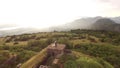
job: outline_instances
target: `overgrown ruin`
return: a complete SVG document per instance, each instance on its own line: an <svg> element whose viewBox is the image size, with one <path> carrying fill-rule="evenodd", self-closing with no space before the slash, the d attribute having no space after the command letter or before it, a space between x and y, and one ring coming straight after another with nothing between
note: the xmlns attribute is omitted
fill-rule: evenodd
<svg viewBox="0 0 120 68"><path fill-rule="evenodd" d="M57 44L56 42L54 43L53 43L47 47L47 54L50 56L54 57L54 59L52 63L53 64L58 64L59 60L60 57L64 54L66 46L65 44ZM38 68L50 68L50 66L44 65L40 65L40 67Z"/></svg>

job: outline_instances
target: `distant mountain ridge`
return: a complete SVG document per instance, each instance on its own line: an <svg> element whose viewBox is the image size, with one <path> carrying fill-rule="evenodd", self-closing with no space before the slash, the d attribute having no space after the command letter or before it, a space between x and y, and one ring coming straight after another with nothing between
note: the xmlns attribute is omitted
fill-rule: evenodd
<svg viewBox="0 0 120 68"><path fill-rule="evenodd" d="M74 21L63 25L50 28L51 30L64 31L74 29L87 29L98 30L102 30L115 31L120 32L120 17L109 18L101 17L87 17L89 18L84 18L78 19Z"/></svg>
<svg viewBox="0 0 120 68"><path fill-rule="evenodd" d="M15 35L27 33L30 33L43 32L58 31L67 31L75 29L87 29L98 30L102 30L115 31L120 32L120 17L112 17L110 18L102 17L98 16L100 17L89 17L78 19L72 22L67 23L63 25L60 25L47 28L42 29L30 28L18 28L10 30L0 30L0 37L3 36L11 35ZM0 27L3 28L9 26L7 27L12 27L9 25L3 25L5 26L1 25ZM14 26L16 25L11 25Z"/></svg>
<svg viewBox="0 0 120 68"><path fill-rule="evenodd" d="M120 24L120 16L118 17L109 18L112 20L119 24Z"/></svg>
<svg viewBox="0 0 120 68"><path fill-rule="evenodd" d="M104 30L111 31L115 31L120 32L120 24L119 24L112 20L107 18L102 18L104 19L100 19L95 22L92 26L92 29L99 30Z"/></svg>
<svg viewBox="0 0 120 68"><path fill-rule="evenodd" d="M59 30L59 28L61 32L63 29L63 31L67 30L76 29L89 29L90 27L89 26L93 24L93 23L99 19L101 19L101 17L97 17L93 18L91 17L87 17L89 18L84 18L78 19L72 22L59 26L54 27L54 29Z"/></svg>

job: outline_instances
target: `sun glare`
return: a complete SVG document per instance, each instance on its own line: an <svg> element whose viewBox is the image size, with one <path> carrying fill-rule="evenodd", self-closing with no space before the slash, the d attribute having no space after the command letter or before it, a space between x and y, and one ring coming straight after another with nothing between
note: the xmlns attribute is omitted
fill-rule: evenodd
<svg viewBox="0 0 120 68"><path fill-rule="evenodd" d="M29 27L44 28L52 26L55 26L67 23L74 20L75 19L85 16L93 16L97 15L97 7L94 5L96 5L93 1L89 0L90 1L78 0L74 0L76 1L70 0L64 0L66 1L62 0L58 1L54 0L50 1L46 0L47 1L42 1L42 4L41 2L41 1L37 1L40 3L38 4L35 6L34 6L36 4L32 3L35 4L32 6L30 6L31 8L26 9L28 10L24 9L27 11L22 12L24 11L20 10L20 14L18 15L19 17L17 19L17 24L21 25L22 26ZM27 6L24 6L26 5L22 6L24 8ZM33 12L33 14L30 14L30 12ZM38 9L36 9L32 8L34 7ZM46 4L43 4L44 3L46 2ZM31 4L31 1L30 2ZM34 10L31 10L32 9Z"/></svg>
<svg viewBox="0 0 120 68"><path fill-rule="evenodd" d="M31 0L18 0L20 1L12 0L3 0L1 1L0 2L0 6L4 6L2 7L0 7L1 11L0 12L0 24L14 23L24 27L28 27L43 28L54 26L55 26L67 23L79 18L83 17L87 17L102 16L113 16L119 14L119 13L119 11L115 10L114 11L113 11L113 7L112 7L108 4L102 4L98 2L95 0L35 0L37 1ZM112 14L115 12L117 11L118 13L116 14ZM8 5L10 6L5 6Z"/></svg>

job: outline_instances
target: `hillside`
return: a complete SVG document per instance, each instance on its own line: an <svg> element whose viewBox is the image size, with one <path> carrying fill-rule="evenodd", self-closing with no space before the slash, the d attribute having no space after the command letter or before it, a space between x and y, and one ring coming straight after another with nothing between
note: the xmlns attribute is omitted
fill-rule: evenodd
<svg viewBox="0 0 120 68"><path fill-rule="evenodd" d="M118 24L112 20L111 19L103 18L105 19L100 19L95 22L92 26L92 29L99 30L103 30L112 31L116 31L120 32L120 24Z"/></svg>
<svg viewBox="0 0 120 68"><path fill-rule="evenodd" d="M37 64L41 63L44 58L45 60L46 55L47 57L46 50L47 49L43 49L42 52L41 50L39 54L38 52L38 54L34 56L20 67L23 68L36 68L37 66Z"/></svg>
<svg viewBox="0 0 120 68"><path fill-rule="evenodd" d="M91 27L90 26L99 19L103 18L101 17L97 17L93 18L91 17L87 17L89 18L85 18L77 19L73 21L66 24L54 27L49 28L53 31L53 30L62 31L66 31L67 30L68 31L72 29L90 29Z"/></svg>
<svg viewBox="0 0 120 68"><path fill-rule="evenodd" d="M76 29L78 30L73 30L65 32L45 32L29 34L17 35L2 37L0 39L0 68L16 68L16 66L21 66L24 68L29 68L29 66L34 66L35 64L35 68L39 65L46 54L46 52L44 52L44 48L45 48L50 44L57 40L58 43L65 44L67 49L71 51L72 51L71 55L63 55L60 60L60 62L64 68L69 68L70 64L72 63L75 67L80 65L81 67L82 68L92 68L97 66L99 68L119 68L120 66L120 54L119 56L120 50L120 33L107 31L88 30L84 30ZM52 56L46 63L46 64L51 66ZM56 67L56 65L55 64L55 68L60 68L58 67L60 66ZM90 62L86 61L88 60L92 62ZM67 57L66 58L66 59L63 58ZM71 61L68 61L69 60ZM63 64L64 63L66 64Z"/></svg>
<svg viewBox="0 0 120 68"><path fill-rule="evenodd" d="M64 31L68 31L74 29L87 29L96 30L100 30L115 31L120 32L120 25L119 21L120 23L119 18L120 17L116 18L108 18L100 17L97 17L93 18L82 18L74 21L70 23L65 24L63 25L50 28L52 30Z"/></svg>

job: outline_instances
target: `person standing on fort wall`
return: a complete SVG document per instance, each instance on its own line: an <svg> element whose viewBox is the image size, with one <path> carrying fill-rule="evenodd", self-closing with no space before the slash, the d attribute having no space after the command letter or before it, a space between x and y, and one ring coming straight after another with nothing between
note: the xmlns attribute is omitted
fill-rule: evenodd
<svg viewBox="0 0 120 68"><path fill-rule="evenodd" d="M57 41L55 41L53 45L53 47L57 47Z"/></svg>
<svg viewBox="0 0 120 68"><path fill-rule="evenodd" d="M54 42L55 46L56 48L57 46L57 41Z"/></svg>

